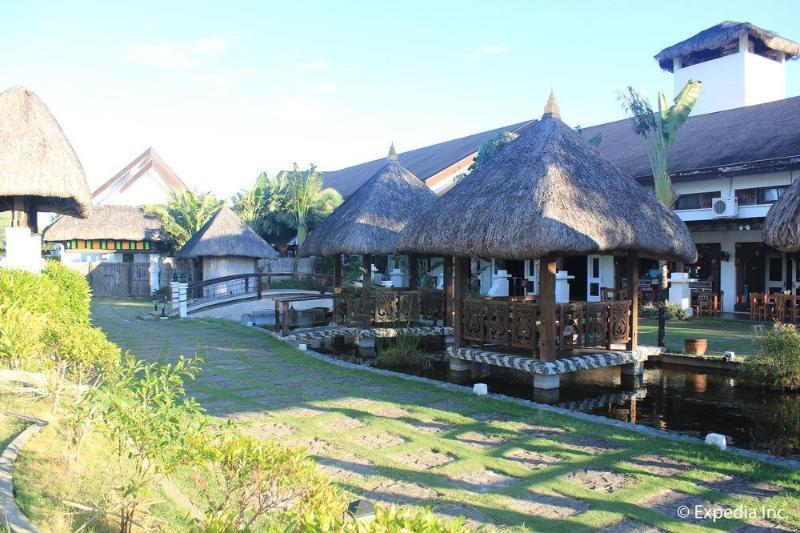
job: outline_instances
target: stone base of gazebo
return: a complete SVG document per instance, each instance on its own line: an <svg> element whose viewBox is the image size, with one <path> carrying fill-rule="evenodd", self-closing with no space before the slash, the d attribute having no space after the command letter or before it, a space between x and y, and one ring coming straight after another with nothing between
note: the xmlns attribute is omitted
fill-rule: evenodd
<svg viewBox="0 0 800 533"><path fill-rule="evenodd" d="M642 375L644 368L644 363L652 350L645 349L634 351L600 351L579 354L550 361L544 361L530 357L469 347L449 347L447 351L452 371L470 371L473 363L511 369L531 374L534 389L545 390L559 389L560 383L560 375L579 371L620 366L623 374L630 375Z"/></svg>
<svg viewBox="0 0 800 533"><path fill-rule="evenodd" d="M408 334L421 337L435 337L442 338L446 347L453 344L453 328L446 326L391 328L387 327L373 328L360 328L340 326L325 326L327 327L301 329L295 330L292 334L280 338L297 344L304 343L315 349L325 346L330 348L334 343L334 339L338 337L343 339L344 345L354 345L358 348L360 357L375 357L375 339L380 338L392 338L402 334Z"/></svg>

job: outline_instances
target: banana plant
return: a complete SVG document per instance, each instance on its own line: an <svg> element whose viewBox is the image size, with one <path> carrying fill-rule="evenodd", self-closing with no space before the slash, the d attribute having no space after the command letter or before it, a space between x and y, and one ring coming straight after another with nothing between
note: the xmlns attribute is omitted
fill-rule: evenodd
<svg viewBox="0 0 800 533"><path fill-rule="evenodd" d="M669 148L674 144L678 131L687 120L699 96L702 84L700 81L689 80L674 100L672 105L669 105L663 93L658 93L658 109L654 111L648 99L633 87L628 86L626 91L619 93L623 108L629 115L636 135L643 137L647 143L647 151L653 175L656 195L665 206L672 208L675 198L668 170L668 158Z"/></svg>

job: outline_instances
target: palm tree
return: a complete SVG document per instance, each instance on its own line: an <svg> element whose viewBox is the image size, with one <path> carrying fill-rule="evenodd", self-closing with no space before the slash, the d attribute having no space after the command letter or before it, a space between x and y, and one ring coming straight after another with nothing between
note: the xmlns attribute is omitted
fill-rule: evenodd
<svg viewBox="0 0 800 533"><path fill-rule="evenodd" d="M300 246L304 241L309 229L335 209L342 201L341 195L332 188L323 188L322 177L313 164L306 170L301 171L295 162L293 171L288 175L287 190L290 207L297 230L297 242Z"/></svg>
<svg viewBox="0 0 800 533"><path fill-rule="evenodd" d="M671 209L674 205L675 197L668 171L668 160L669 150L676 140L677 131L687 120L699 96L702 84L700 81L689 80L674 100L674 104L669 106L664 95L658 92L658 110L654 111L647 98L629 85L626 92L621 92L619 96L624 110L629 114L635 133L646 141L648 154L654 181L656 195L665 206ZM667 288L667 269L665 261L659 261L658 322L658 346L665 346L665 325L664 294Z"/></svg>
<svg viewBox="0 0 800 533"><path fill-rule="evenodd" d="M294 236L294 218L291 213L288 194L288 180L282 173L271 178L266 172L262 172L258 177L252 188L241 191L233 199L233 209L242 219L246 223L263 238L284 251Z"/></svg>
<svg viewBox="0 0 800 533"><path fill-rule="evenodd" d="M222 201L218 200L211 192L200 192L189 190L178 192L171 192L166 204L149 206L147 210L159 217L163 226L163 230L174 239L176 246L179 247L186 243L222 206Z"/></svg>

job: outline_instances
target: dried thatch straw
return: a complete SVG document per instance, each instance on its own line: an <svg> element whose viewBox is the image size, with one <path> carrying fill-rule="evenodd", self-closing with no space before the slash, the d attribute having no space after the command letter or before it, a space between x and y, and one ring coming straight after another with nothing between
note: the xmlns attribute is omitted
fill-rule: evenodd
<svg viewBox="0 0 800 533"><path fill-rule="evenodd" d="M0 210L9 210L13 208L12 197L25 197L32 201L38 211L61 213L85 218L91 211L90 195L83 169L78 158L57 122L43 102L32 92L22 87L13 87L0 94Z"/></svg>
<svg viewBox="0 0 800 533"><path fill-rule="evenodd" d="M740 34L747 33L752 37L762 42L767 48L784 53L789 57L785 59L800 55L800 43L784 38L777 34L759 27L747 22L724 21L661 51L654 58L658 61L661 68L673 72L673 58L688 55L692 53L716 49L737 41Z"/></svg>
<svg viewBox="0 0 800 533"><path fill-rule="evenodd" d="M762 232L763 239L765 243L783 252L792 253L800 252L800 180L795 180L792 184L770 208L764 221Z"/></svg>
<svg viewBox="0 0 800 533"><path fill-rule="evenodd" d="M175 255L179 258L193 258L205 256L230 257L234 256L258 258L275 258L279 255L274 249L247 225L225 204Z"/></svg>
<svg viewBox="0 0 800 533"><path fill-rule="evenodd" d="M492 158L461 181L431 208L408 225L399 239L398 248L403 251L436 255L472 256L520 259L600 253L611 254L637 250L646 256L694 262L697 255L696 248L684 223L649 192L620 171L583 138L560 120L557 105L552 95L541 121L533 124L514 141L501 148Z"/></svg>
<svg viewBox="0 0 800 533"><path fill-rule="evenodd" d="M162 230L162 224L156 215L146 212L142 207L115 205L94 207L88 218L82 219L64 215L58 218L42 232L43 240L50 242L59 242L68 241L73 239L92 240L102 239L140 241L146 240L153 241L165 240L166 236Z"/></svg>
<svg viewBox="0 0 800 533"><path fill-rule="evenodd" d="M300 249L300 256L347 254L368 254L383 255L396 253L396 237L412 219L434 204L437 196L417 177L399 164L393 144L386 164L350 196L309 235Z"/></svg>

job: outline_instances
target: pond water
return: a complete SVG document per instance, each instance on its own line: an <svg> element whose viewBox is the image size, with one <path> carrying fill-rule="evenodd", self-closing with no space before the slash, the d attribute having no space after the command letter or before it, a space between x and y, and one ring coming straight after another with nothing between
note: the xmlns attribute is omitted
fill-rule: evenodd
<svg viewBox="0 0 800 533"><path fill-rule="evenodd" d="M476 379L470 378L468 373L449 371L445 362L434 362L424 369L418 367L393 370L466 385L479 382L488 384L490 392L516 397L703 438L710 432L725 434L729 445L800 459L800 394L784 394L746 385L729 372L717 371L703 371L693 368L648 363L642 378L622 376L618 367L585 371L562 376L561 386L557 393L543 396L534 392L528 376L511 371ZM346 354L333 354L350 360L354 357L352 351Z"/></svg>

